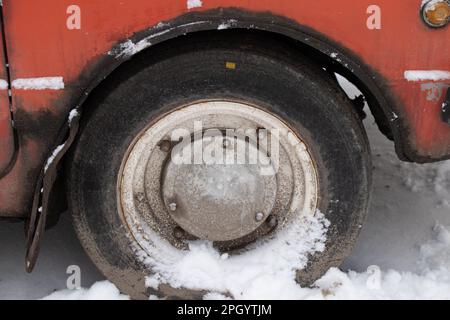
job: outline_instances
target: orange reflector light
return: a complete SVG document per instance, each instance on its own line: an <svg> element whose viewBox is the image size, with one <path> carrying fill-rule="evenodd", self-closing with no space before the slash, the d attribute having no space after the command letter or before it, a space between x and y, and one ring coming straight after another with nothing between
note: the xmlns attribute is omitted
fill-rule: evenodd
<svg viewBox="0 0 450 320"><path fill-rule="evenodd" d="M432 0L423 5L422 14L423 18L428 25L432 27L444 27L449 23L450 19L450 0Z"/></svg>

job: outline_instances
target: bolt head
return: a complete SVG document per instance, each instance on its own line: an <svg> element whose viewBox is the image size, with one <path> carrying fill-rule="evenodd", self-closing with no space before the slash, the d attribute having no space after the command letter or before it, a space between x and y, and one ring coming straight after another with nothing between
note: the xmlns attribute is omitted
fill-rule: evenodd
<svg viewBox="0 0 450 320"><path fill-rule="evenodd" d="M260 212L258 212L255 216L255 220L258 222L262 221L264 218L264 213Z"/></svg>
<svg viewBox="0 0 450 320"><path fill-rule="evenodd" d="M177 210L177 204L175 203L170 203L168 206L169 210L173 212Z"/></svg>
<svg viewBox="0 0 450 320"><path fill-rule="evenodd" d="M172 146L170 141L168 140L164 140L160 142L159 146L161 151L165 152L169 152L171 150L171 146Z"/></svg>

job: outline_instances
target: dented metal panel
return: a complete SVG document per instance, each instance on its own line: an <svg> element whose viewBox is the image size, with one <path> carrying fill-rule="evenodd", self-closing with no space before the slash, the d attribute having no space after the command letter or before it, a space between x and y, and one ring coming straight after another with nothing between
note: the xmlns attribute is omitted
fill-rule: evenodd
<svg viewBox="0 0 450 320"><path fill-rule="evenodd" d="M18 146L17 160L8 175L0 180L0 216L26 217L30 215L33 196L46 161L66 133L68 112L80 104L92 88L122 62L141 50L148 48L158 42L186 33L202 30L232 28L259 28L293 37L301 33L301 41L321 48L324 53L353 72L362 71L359 75L372 83L371 89L385 95L381 106L392 127L399 154L407 159L420 162L439 160L450 157L450 126L442 121L441 108L445 95L439 92L450 85L450 79L409 81L405 77L405 70L450 70L450 47L448 43L450 28L434 29L428 28L419 17L422 0L405 0L399 1L379 0L375 7L370 0L352 1L310 0L205 0L200 7L189 8L187 0L80 0L75 3L68 0L3 0L6 40L12 84L12 106L16 125ZM278 24L276 17L280 17L290 22ZM245 12L246 21L241 22L239 12ZM239 8L231 12L220 8ZM380 16L374 20L373 16L379 10ZM193 16L183 16L192 12L199 13Z"/></svg>

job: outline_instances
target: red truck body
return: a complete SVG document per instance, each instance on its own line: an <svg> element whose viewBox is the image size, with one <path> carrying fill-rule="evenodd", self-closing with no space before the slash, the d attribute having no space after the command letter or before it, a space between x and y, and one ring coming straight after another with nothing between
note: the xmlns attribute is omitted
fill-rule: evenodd
<svg viewBox="0 0 450 320"><path fill-rule="evenodd" d="M3 63L0 67L0 78L3 84L0 93L0 217L25 219L30 217L34 198L41 188L46 162L57 146L62 144L70 128L67 121L70 111L76 108L82 109L83 102L92 90L116 68L141 50L150 50L158 43L200 31L236 28L248 33L255 30L291 38L317 53L320 59L336 66L362 90L385 133L393 137L399 155L402 159L417 162L431 162L450 158L450 125L445 121L442 108L450 82L450 77L446 76L450 67L450 27L432 29L424 23L420 15L422 0L333 1L329 0L281 0L277 1L255 0L209 0L197 1L175 0L38 0L4 0L2 6L4 47L0 52ZM370 27L371 19L379 19L380 26ZM430 73L431 69L441 73ZM381 10L376 18L377 9Z"/></svg>

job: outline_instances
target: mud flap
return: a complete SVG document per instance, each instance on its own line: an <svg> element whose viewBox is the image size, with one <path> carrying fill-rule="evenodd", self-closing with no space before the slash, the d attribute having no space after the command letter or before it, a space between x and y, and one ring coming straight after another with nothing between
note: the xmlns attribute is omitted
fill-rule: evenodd
<svg viewBox="0 0 450 320"><path fill-rule="evenodd" d="M31 214L27 226L27 239L26 268L27 272L32 272L36 264L46 226L50 195L53 186L57 179L58 167L59 163L74 141L78 131L80 115L79 109L75 109L75 113L70 115L68 121L68 127L69 131L67 139L61 139L61 144L53 150L47 161L45 167L43 167L35 190Z"/></svg>

